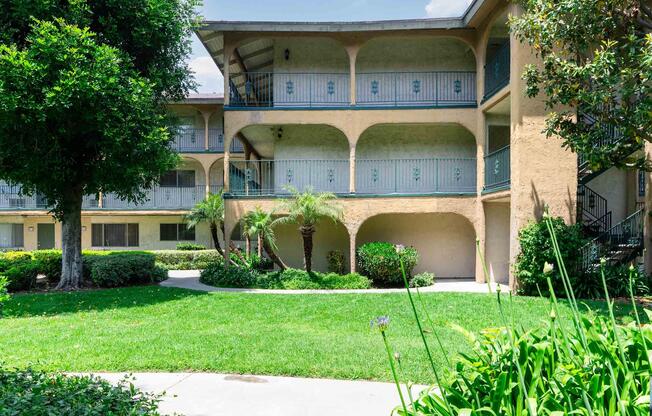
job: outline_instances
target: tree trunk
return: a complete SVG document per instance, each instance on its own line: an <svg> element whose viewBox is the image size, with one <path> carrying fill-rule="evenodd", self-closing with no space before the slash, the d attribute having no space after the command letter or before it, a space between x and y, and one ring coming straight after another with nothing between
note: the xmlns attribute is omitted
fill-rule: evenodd
<svg viewBox="0 0 652 416"><path fill-rule="evenodd" d="M283 261L278 257L269 243L264 237L261 238L262 244L262 245L269 258L283 271L283 270L287 269L287 267Z"/></svg>
<svg viewBox="0 0 652 416"><path fill-rule="evenodd" d="M81 226L81 214L82 200L83 196L81 190L73 190L64 203L64 212L62 220L62 271L61 278L56 289L68 291L78 289L82 280Z"/></svg>
<svg viewBox="0 0 652 416"><path fill-rule="evenodd" d="M258 233L257 240L257 253L259 258L262 259L263 253L263 249L262 236L259 234Z"/></svg>
<svg viewBox="0 0 652 416"><path fill-rule="evenodd" d="M310 273L312 270L312 262L313 240L313 235L315 231L314 226L300 226L299 229L302 235L303 240L304 256L304 264L306 272Z"/></svg>
<svg viewBox="0 0 652 416"><path fill-rule="evenodd" d="M248 234L245 237L245 254L248 261L251 257L251 240Z"/></svg>
<svg viewBox="0 0 652 416"><path fill-rule="evenodd" d="M224 254L219 241L219 237L217 231L217 226L214 222L210 222L210 230L213 241L214 246L218 253L223 256Z"/></svg>

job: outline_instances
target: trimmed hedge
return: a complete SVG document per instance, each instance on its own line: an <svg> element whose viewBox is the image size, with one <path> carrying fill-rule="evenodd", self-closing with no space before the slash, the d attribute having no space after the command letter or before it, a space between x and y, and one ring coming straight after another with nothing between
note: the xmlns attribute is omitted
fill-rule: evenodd
<svg viewBox="0 0 652 416"><path fill-rule="evenodd" d="M19 251L8 252L0 253L0 274L8 280L7 289L10 292L24 291L31 290L35 287L38 273L39 273L39 264L33 258L32 253Z"/></svg>
<svg viewBox="0 0 652 416"><path fill-rule="evenodd" d="M53 250L39 250L32 252L32 256L39 264L39 273L44 274L50 284L55 285L58 283L61 277L62 269L62 254L61 250Z"/></svg>
<svg viewBox="0 0 652 416"><path fill-rule="evenodd" d="M156 258L152 253L136 252L116 252L106 256L94 256L90 265L90 281L95 285L101 287L115 287L142 284L156 283L167 279L167 271L156 265Z"/></svg>
<svg viewBox="0 0 652 416"><path fill-rule="evenodd" d="M195 243L185 242L177 243L176 250L183 251L193 251L206 250L206 248L204 245Z"/></svg>
<svg viewBox="0 0 652 416"><path fill-rule="evenodd" d="M191 270L204 269L214 263L219 263L223 262L223 257L215 250L205 250L192 251L188 250L164 250L152 251L151 253L156 256L156 260L160 266L170 270Z"/></svg>
<svg viewBox="0 0 652 416"><path fill-rule="evenodd" d="M97 376L72 376L55 373L51 374L30 369L22 370L9 370L0 368L0 415L23 415L38 416L61 415L132 415L151 416L160 415L157 409L160 396L143 392L137 389L125 378L115 386Z"/></svg>
<svg viewBox="0 0 652 416"><path fill-rule="evenodd" d="M358 267L361 274L370 278L376 284L380 286L403 286L403 279L401 271L400 260L402 259L408 280L411 278L413 269L417 264L419 257L417 251L412 247L404 247L398 252L393 244L386 242L370 242L359 247L357 251L357 257Z"/></svg>
<svg viewBox="0 0 652 416"><path fill-rule="evenodd" d="M245 288L255 287L258 277L258 273L254 270L244 267L236 267L234 266L226 268L222 262L212 264L201 272L199 281L205 284L218 287Z"/></svg>

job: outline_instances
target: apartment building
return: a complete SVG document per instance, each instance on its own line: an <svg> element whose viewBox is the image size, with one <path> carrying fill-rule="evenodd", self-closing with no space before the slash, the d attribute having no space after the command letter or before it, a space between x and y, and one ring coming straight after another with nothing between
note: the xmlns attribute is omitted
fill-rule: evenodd
<svg viewBox="0 0 652 416"><path fill-rule="evenodd" d="M314 266L319 270L327 269L326 254L332 250L343 250L353 272L355 268L355 249L368 241L388 241L417 247L421 258L416 270L433 272L440 278L484 278L476 249L477 239L496 281L513 283L509 266L518 252L518 231L529 222L540 217L545 206L569 222L581 221L598 240L583 253L591 263L605 246L633 258L641 252L646 175L612 169L593 173L582 158L562 148L559 139L542 137L546 111L541 100L524 98L523 67L537 61L527 46L519 43L507 30L508 15L520 13L517 5L501 0L475 0L460 18L369 22L240 22L206 21L196 33L224 76L224 98L201 94L169 106L182 122L174 145L183 157L183 165L163 177L146 202L135 207L109 195L87 198L83 219L84 247L171 248L184 239L209 244L210 238L206 226L190 232L182 226L182 215L207 193L223 187L226 201L226 240L241 241L239 222L243 215L256 207L278 209L280 199L288 195L288 187L334 192L344 211L342 222L320 222L315 238ZM0 195L0 244L32 249L59 246L59 231L35 198L20 198L9 190ZM302 266L302 241L295 225L282 225L276 231L280 255L290 266Z"/></svg>

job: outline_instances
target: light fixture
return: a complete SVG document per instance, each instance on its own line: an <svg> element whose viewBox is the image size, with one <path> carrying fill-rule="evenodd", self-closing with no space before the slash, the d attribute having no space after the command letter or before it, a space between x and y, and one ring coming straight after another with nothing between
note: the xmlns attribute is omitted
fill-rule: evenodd
<svg viewBox="0 0 652 416"><path fill-rule="evenodd" d="M277 131L277 135L278 139L281 139L283 135L283 128L281 127L279 127Z"/></svg>
<svg viewBox="0 0 652 416"><path fill-rule="evenodd" d="M29 226L28 229L28 231L33 232L34 230L34 226Z"/></svg>
<svg viewBox="0 0 652 416"><path fill-rule="evenodd" d="M285 49L284 53L284 57L286 61L288 61L290 57L290 53L289 49Z"/></svg>
<svg viewBox="0 0 652 416"><path fill-rule="evenodd" d="M87 227L86 226L82 226L82 230L84 233L87 229Z"/></svg>

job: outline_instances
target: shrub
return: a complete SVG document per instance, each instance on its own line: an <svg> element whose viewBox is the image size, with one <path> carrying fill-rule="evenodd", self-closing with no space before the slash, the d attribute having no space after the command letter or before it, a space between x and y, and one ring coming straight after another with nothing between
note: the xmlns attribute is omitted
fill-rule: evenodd
<svg viewBox="0 0 652 416"><path fill-rule="evenodd" d="M210 265L202 271L199 280L205 284L218 287L245 288L252 287L255 285L258 275L255 271L245 267L225 267L223 263L217 263L217 262Z"/></svg>
<svg viewBox="0 0 652 416"><path fill-rule="evenodd" d="M435 282L435 274L427 272L423 272L414 276L409 282L409 286L413 288L422 287L432 286Z"/></svg>
<svg viewBox="0 0 652 416"><path fill-rule="evenodd" d="M0 368L0 415L24 415L37 416L60 415L133 415L150 416L159 415L157 409L160 396L145 393L137 389L125 379L115 386L95 376L70 376L56 373L50 374L29 369L23 370L9 370Z"/></svg>
<svg viewBox="0 0 652 416"><path fill-rule="evenodd" d="M215 250L200 250L196 251L184 250L161 250L150 252L155 255L157 263L161 266L169 270L189 270L204 269L214 262L223 262L223 257Z"/></svg>
<svg viewBox="0 0 652 416"><path fill-rule="evenodd" d="M601 276L599 270L586 273L581 273L570 275L576 297L588 299L599 299L604 298L604 290ZM606 265L604 270L607 287L611 296L618 297L625 297L629 296L629 283L630 273L628 265ZM634 268L632 275L632 284L635 295L648 295L650 292L648 276L638 268Z"/></svg>
<svg viewBox="0 0 652 416"><path fill-rule="evenodd" d="M195 251L206 250L205 246L201 244L185 242L181 242L176 245L176 250L185 251Z"/></svg>
<svg viewBox="0 0 652 416"><path fill-rule="evenodd" d="M366 277L356 273L341 275L334 273L330 273L326 274L317 272L307 272L303 270L293 269L290 268L283 271L272 272L265 275L261 275L256 283L258 288L275 289L286 289L290 290L305 289L366 289L371 287L371 281Z"/></svg>
<svg viewBox="0 0 652 416"><path fill-rule="evenodd" d="M339 274L344 274L345 270L345 257L344 253L338 250L328 251L327 256L328 268L329 272Z"/></svg>
<svg viewBox="0 0 652 416"><path fill-rule="evenodd" d="M11 296L9 295L8 288L9 282L6 276L0 275L0 317L4 316L4 311L3 307L5 303L5 302L9 300Z"/></svg>
<svg viewBox="0 0 652 416"><path fill-rule="evenodd" d="M7 290L11 292L32 290L36 285L37 278L39 270L39 264L35 261L20 261L2 273L8 281Z"/></svg>
<svg viewBox="0 0 652 416"><path fill-rule="evenodd" d="M544 262L556 264L555 258L549 232L544 221L530 223L519 231L519 241L521 250L515 261L515 272L518 282L518 293L525 295L536 295L540 294L549 295L549 291L543 271ZM562 218L552 218L551 223L557 237L562 257L569 272L576 270L578 265L578 251L586 242L582 235L580 225L567 225ZM555 291L558 295L564 294L563 285L559 271L559 267L555 267L551 276L551 280Z"/></svg>
<svg viewBox="0 0 652 416"><path fill-rule="evenodd" d="M20 263L30 262L34 259L31 252L17 251L7 251L9 252L0 253L0 272L5 271L14 266Z"/></svg>
<svg viewBox="0 0 652 416"><path fill-rule="evenodd" d="M259 257L255 254L250 255L251 268L259 272L264 272L273 270L274 266L273 261L266 257Z"/></svg>
<svg viewBox="0 0 652 416"><path fill-rule="evenodd" d="M129 285L154 283L164 280L167 276L167 271L157 266L155 262L155 257L152 253L136 252L115 252L110 255L104 256L94 256L90 268L90 279L94 285L101 287L117 287Z"/></svg>
<svg viewBox="0 0 652 416"><path fill-rule="evenodd" d="M44 274L49 283L55 285L60 281L62 270L62 254L61 250L39 250L32 252L33 258L40 264L39 273Z"/></svg>
<svg viewBox="0 0 652 416"><path fill-rule="evenodd" d="M382 242L367 243L358 248L357 253L357 260L360 273L370 278L376 284L383 286L397 286L403 283L400 264L402 258L408 279L412 276L412 271L418 261L418 252L412 247L406 247L400 250L400 255L392 243Z"/></svg>

